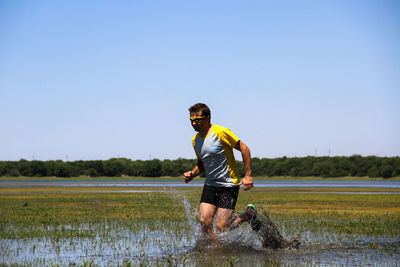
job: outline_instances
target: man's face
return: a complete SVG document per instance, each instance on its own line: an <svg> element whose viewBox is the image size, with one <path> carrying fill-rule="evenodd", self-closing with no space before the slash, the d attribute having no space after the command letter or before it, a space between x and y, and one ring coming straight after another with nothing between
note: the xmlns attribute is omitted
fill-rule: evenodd
<svg viewBox="0 0 400 267"><path fill-rule="evenodd" d="M198 132L207 127L208 120L209 119L202 115L201 111L198 112L192 113L190 113L191 124L194 129L194 130Z"/></svg>

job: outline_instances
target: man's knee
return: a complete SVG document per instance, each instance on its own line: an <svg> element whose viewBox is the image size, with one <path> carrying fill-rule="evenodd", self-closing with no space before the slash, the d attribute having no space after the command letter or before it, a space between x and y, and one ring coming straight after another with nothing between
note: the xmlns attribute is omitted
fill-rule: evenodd
<svg viewBox="0 0 400 267"><path fill-rule="evenodd" d="M216 227L218 231L223 232L227 231L228 229L229 231L230 225L230 220L218 220L216 223Z"/></svg>
<svg viewBox="0 0 400 267"><path fill-rule="evenodd" d="M200 203L200 223L205 226L211 226L212 228L214 218L216 211L216 207L213 205L206 203L202 203L204 202Z"/></svg>
<svg viewBox="0 0 400 267"><path fill-rule="evenodd" d="M205 216L201 216L200 218L200 222L202 226L212 227L213 223L213 217Z"/></svg>

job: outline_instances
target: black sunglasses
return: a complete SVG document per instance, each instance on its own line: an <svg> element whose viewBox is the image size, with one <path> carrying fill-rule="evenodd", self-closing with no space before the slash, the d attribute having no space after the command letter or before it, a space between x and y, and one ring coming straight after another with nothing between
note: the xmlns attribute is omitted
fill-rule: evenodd
<svg viewBox="0 0 400 267"><path fill-rule="evenodd" d="M203 119L207 117L205 116L201 116L197 117L192 117L194 118L190 117L190 121L193 122L197 123L201 121Z"/></svg>

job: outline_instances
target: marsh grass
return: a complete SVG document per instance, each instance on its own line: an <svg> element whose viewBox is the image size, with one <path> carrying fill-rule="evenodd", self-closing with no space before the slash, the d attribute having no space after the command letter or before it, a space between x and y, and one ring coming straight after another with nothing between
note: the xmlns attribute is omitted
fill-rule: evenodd
<svg viewBox="0 0 400 267"><path fill-rule="evenodd" d="M0 196L0 231L0 238L27 238L49 236L61 238L66 237L91 237L96 235L97 231L93 231L87 227L81 227L81 225L90 224L100 224L103 222L118 222L120 226L133 225L153 225L149 222L169 220L167 221L182 221L187 219L182 211L181 203L177 203L165 193L107 194L98 194L76 193L74 194L62 194L14 195Z"/></svg>
<svg viewBox="0 0 400 267"><path fill-rule="evenodd" d="M195 229L198 218L197 206L202 188L185 188L191 192L168 191L168 188L158 188L159 192L145 193L114 193L115 188L104 187L101 193L95 192L53 193L49 191L30 193L23 188L1 188L0 197L0 263L10 265L58 265L64 259L79 266L86 264L99 265L112 265L195 266L206 266L214 262L221 266L264 266L274 266L295 263L301 257L294 252L272 252L262 253L257 249L251 249L241 254L243 247L233 251L221 251L214 248L195 251L191 250L196 242ZM243 211L248 203L254 203L262 212L266 212L277 225L284 237L290 239L296 237L302 241L303 251L314 255L314 248L321 254L338 247L347 251L351 247L359 247L381 252L383 256L399 254L400 220L400 195L392 194L339 194L335 189L323 189L327 193L318 193L321 189L307 188L311 193L298 193L291 189L268 188L268 192L264 189L255 189L248 192L240 192L236 212ZM314 256L301 260L310 265L317 265ZM368 192L369 189L344 189L350 192ZM19 257L23 260L14 262L10 259ZM391 262L398 263L395 255L394 257ZM238 239L243 237L239 232Z"/></svg>
<svg viewBox="0 0 400 267"><path fill-rule="evenodd" d="M400 195L384 194L327 194L319 193L315 194L299 193L283 193L279 192L271 193L253 192L253 194L241 194L242 201L247 202L253 201L255 205L266 211L277 224L282 226L287 234L295 235L302 232L339 234L356 235L365 235L377 237L387 237L398 238L400 235ZM239 204L239 209L244 207Z"/></svg>

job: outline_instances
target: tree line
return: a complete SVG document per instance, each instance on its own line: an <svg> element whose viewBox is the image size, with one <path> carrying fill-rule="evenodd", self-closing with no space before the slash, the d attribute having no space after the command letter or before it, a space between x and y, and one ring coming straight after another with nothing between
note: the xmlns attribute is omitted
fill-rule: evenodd
<svg viewBox="0 0 400 267"><path fill-rule="evenodd" d="M22 159L18 161L0 161L0 176L9 177L16 177L20 176L31 177L46 177L50 176L61 177L77 177L81 176L92 177L117 177L124 176L147 177L155 177L168 176L175 177L180 176L185 172L192 169L196 163L196 159L157 160L159 159L147 160L132 160L125 158L113 158L108 160L66 161L59 160L49 161L28 160ZM400 157L383 157L371 156L363 157L359 155L355 155L348 157L341 156L331 157L312 157L314 156L287 158L289 157L273 158L252 158L252 166L253 176L266 176L270 177L279 176L302 177L342 177L346 176L361 177L380 177L387 178L400 176ZM244 167L242 161L237 161L239 175L244 176Z"/></svg>

